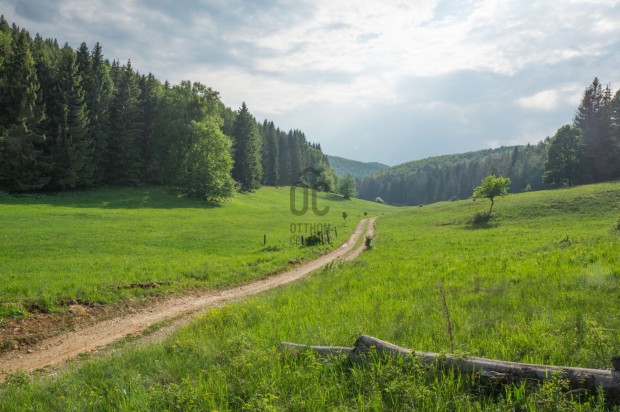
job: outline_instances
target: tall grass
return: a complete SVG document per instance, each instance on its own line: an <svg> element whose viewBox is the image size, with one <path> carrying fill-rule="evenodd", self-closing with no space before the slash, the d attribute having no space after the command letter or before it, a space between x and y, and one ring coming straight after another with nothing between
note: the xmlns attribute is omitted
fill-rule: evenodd
<svg viewBox="0 0 620 412"><path fill-rule="evenodd" d="M106 189L51 195L2 196L0 204L0 317L25 315L30 311L57 311L68 303L110 303L129 297L141 297L159 293L194 288L229 286L281 270L289 266L289 262L309 259L337 245L349 236L364 212L383 213L391 208L359 200L343 201L336 195L319 194L319 208L330 207L330 212L324 216L317 216L310 211L301 217L290 212L288 188L264 188L254 193L241 195L219 207L190 199L177 197L158 188ZM331 235L332 245L304 247L293 236L308 235L311 224L328 224L338 229L338 237ZM345 222L339 215L344 209L353 217ZM308 224L291 230L293 224ZM299 205L302 201L299 191L297 198Z"/></svg>
<svg viewBox="0 0 620 412"><path fill-rule="evenodd" d="M68 371L52 378L17 375L0 392L0 409L20 409L21 404L33 409L78 410L431 410L443 411L512 410L568 411L613 409L600 394L570 394L560 379L541 386L526 384L501 385L473 376L439 371L411 359L389 360L378 357L366 364L353 363L343 358L319 359L310 354L292 358L275 351L281 340L320 345L350 345L361 332L421 351L454 352L514 361L598 368L610 366L610 357L620 349L620 309L617 304L620 290L620 236L614 228L620 196L620 184L614 183L563 190L512 195L498 202L495 219L484 229L471 228L469 217L481 207L477 202L459 201L406 209L379 219L372 250L364 253L354 263L333 265L310 278L251 299L207 313L164 342L74 364ZM446 332L445 298L449 311L452 339ZM443 299L436 285L443 283Z"/></svg>

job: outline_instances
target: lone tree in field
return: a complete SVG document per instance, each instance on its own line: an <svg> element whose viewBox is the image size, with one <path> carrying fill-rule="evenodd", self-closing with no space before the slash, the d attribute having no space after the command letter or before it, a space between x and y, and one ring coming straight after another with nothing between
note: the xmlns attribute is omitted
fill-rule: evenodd
<svg viewBox="0 0 620 412"><path fill-rule="evenodd" d="M498 196L506 196L511 182L510 178L501 177L497 177L494 175L489 175L482 180L481 185L475 188L473 194L473 199L483 198L487 198L491 201L491 205L487 215L491 214L494 203L494 198Z"/></svg>

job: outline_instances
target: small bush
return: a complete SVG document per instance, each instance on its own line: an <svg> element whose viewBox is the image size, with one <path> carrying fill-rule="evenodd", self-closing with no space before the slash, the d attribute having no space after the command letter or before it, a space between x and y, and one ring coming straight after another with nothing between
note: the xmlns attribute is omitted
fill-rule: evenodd
<svg viewBox="0 0 620 412"><path fill-rule="evenodd" d="M487 213L481 212L476 212L471 219L470 222L473 225L482 225L488 223L491 217L491 215Z"/></svg>
<svg viewBox="0 0 620 412"><path fill-rule="evenodd" d="M375 200L376 203L384 204L385 203L383 199L380 197L376 197Z"/></svg>
<svg viewBox="0 0 620 412"><path fill-rule="evenodd" d="M368 250L372 249L372 237L370 236L366 236L365 239L365 249Z"/></svg>
<svg viewBox="0 0 620 412"><path fill-rule="evenodd" d="M452 196L450 199L451 202L457 201L458 199L458 197L456 196Z"/></svg>
<svg viewBox="0 0 620 412"><path fill-rule="evenodd" d="M620 218L619 218L615 226L615 229L618 231L620 231Z"/></svg>
<svg viewBox="0 0 620 412"><path fill-rule="evenodd" d="M342 216L344 220L346 220L348 216L348 213L346 212L342 212Z"/></svg>
<svg viewBox="0 0 620 412"><path fill-rule="evenodd" d="M306 238L304 244L306 246L312 246L317 245L322 243L321 238L317 235L311 235Z"/></svg>

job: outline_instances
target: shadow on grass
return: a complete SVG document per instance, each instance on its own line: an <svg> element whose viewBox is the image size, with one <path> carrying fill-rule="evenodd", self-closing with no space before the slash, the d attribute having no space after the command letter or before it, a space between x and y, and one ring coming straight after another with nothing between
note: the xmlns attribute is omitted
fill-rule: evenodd
<svg viewBox="0 0 620 412"><path fill-rule="evenodd" d="M494 220L494 216L489 213L491 212L477 212L468 220L466 228L471 230L484 229L488 229L493 228L498 226L498 225L490 222Z"/></svg>
<svg viewBox="0 0 620 412"><path fill-rule="evenodd" d="M499 224L486 222L486 223L473 224L471 223L467 224L465 227L466 230L476 230L491 229L499 227Z"/></svg>
<svg viewBox="0 0 620 412"><path fill-rule="evenodd" d="M60 192L41 192L22 194L0 194L0 205L43 205L65 207L111 209L178 209L182 208L207 209L220 207L222 205L178 194L163 187L108 187L103 188L79 190Z"/></svg>

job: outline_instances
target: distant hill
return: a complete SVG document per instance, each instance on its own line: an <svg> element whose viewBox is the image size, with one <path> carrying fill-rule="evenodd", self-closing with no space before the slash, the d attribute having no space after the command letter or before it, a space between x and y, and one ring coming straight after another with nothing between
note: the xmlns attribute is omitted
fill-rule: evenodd
<svg viewBox="0 0 620 412"><path fill-rule="evenodd" d="M335 156L328 155L329 164L338 176L345 176L349 173L351 173L355 179L360 179L364 177L388 168L390 166L376 162L371 162L367 163Z"/></svg>
<svg viewBox="0 0 620 412"><path fill-rule="evenodd" d="M483 177L493 174L511 178L510 193L518 193L523 191L547 189L551 186L542 183L542 178L547 151L547 141L535 145L503 147L459 154L439 156L405 163L383 170L362 178L357 186L358 196L363 199L372 200L379 196L387 203L395 205L410 205L427 204L444 200L465 199L471 196L474 188L479 185Z"/></svg>

